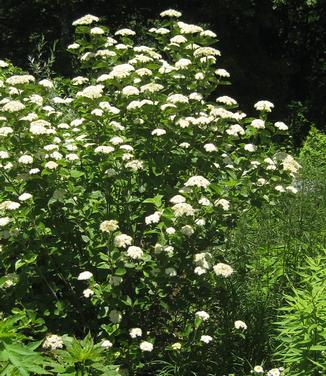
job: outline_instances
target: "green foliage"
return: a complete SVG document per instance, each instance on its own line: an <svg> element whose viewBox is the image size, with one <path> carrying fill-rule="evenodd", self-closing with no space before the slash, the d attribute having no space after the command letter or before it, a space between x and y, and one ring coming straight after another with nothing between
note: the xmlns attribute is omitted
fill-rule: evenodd
<svg viewBox="0 0 326 376"><path fill-rule="evenodd" d="M323 172L326 168L326 152L325 154L326 146L326 134L317 130L316 128L312 128L300 152L300 160L307 168L312 169L316 171L315 176L317 177L318 174L323 174ZM309 173L312 173L311 169Z"/></svg>
<svg viewBox="0 0 326 376"><path fill-rule="evenodd" d="M93 340L89 334L84 339L79 341L74 338L65 337L64 342L66 347L65 350L57 350L54 355L57 362L52 371L56 374L68 376L79 375L96 375L117 376L119 375L117 366L109 365L110 357L106 356L106 350L99 344L94 344Z"/></svg>
<svg viewBox="0 0 326 376"><path fill-rule="evenodd" d="M277 325L279 346L276 353L277 358L285 365L290 375L296 376L307 375L312 376L325 373L326 369L326 360L325 356L326 346L326 332L325 328L326 316L326 284L325 286L326 274L325 263L326 259L324 250L322 254L316 258L306 257L306 264L299 274L300 278L300 283L298 287L294 287L291 295L285 295L286 305L279 309L280 316Z"/></svg>
<svg viewBox="0 0 326 376"><path fill-rule="evenodd" d="M43 78L49 78L55 75L54 66L56 58L56 49L58 41L59 40L55 40L52 44L52 46L48 48L48 51L46 51L47 43L43 34L42 33L39 37L35 38L35 49L32 54L28 56L29 66L30 72L40 79Z"/></svg>
<svg viewBox="0 0 326 376"><path fill-rule="evenodd" d="M93 27L99 18L90 15L76 21L75 41L69 48L84 75L68 80L37 80L31 75L13 75L11 65L1 61L1 115L0 213L1 277L0 281L2 310L7 317L20 306L32 319L31 330L22 329L30 342L42 341L43 360L34 346L21 342L28 356L19 363L20 369L29 366L28 358L35 359L35 365L55 374L115 374L117 366L133 375L155 372L168 372L185 376L192 372L200 376L231 372L241 363L245 374L257 357L251 354L245 366L241 352L250 330L237 309L240 300L235 300L236 277L245 263L236 258L228 239L243 213L269 205L275 205L281 195L293 194L300 166L287 151L287 125L269 120L274 105L267 101L257 102L255 117L249 117L240 111L235 99L221 95L213 101L213 93L218 87L229 84L227 71L216 66L220 52L215 48L216 36L210 31L178 21L178 11L171 16L163 17L159 27L147 31L150 46L137 46L132 30L125 29L113 34L108 27ZM5 351L18 352L11 347Z"/></svg>

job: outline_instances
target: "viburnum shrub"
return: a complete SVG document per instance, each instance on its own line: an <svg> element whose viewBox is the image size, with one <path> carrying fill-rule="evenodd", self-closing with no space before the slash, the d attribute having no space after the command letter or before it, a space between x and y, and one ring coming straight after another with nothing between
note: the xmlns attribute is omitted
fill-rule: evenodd
<svg viewBox="0 0 326 376"><path fill-rule="evenodd" d="M217 41L214 32L179 21L180 12L169 10L162 13L161 27L148 30L149 46L137 45L137 36L130 28L111 33L108 27L96 26L99 18L89 15L75 21L76 39L69 47L84 74L69 80L67 96L57 94L63 90L56 82L45 79L38 81L29 74L12 75L12 64L0 61L0 125L1 191L0 195L1 263L1 309L6 316L13 310L22 309L44 320L43 328L27 334L34 339L44 339L43 350L55 360L71 341L71 337L82 338L89 334L104 348L110 362L120 366L123 373L151 372L165 362L175 365L175 375L188 375L192 372L203 375L233 371L221 369L221 342L243 336L247 328L247 323L222 312L237 265L229 265L225 239L241 213L266 201L270 203L280 194L297 192L292 183L300 166L280 145L286 141L287 126L281 122L272 122L267 118L274 105L267 100L255 103L256 116L252 118L240 111L235 100L227 96L213 95L217 87L228 83L229 72L216 66L221 52L214 47Z"/></svg>

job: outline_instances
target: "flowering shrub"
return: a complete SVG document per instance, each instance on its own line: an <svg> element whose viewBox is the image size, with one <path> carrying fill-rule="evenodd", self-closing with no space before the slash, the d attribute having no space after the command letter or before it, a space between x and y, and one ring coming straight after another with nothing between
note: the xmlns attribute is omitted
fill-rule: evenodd
<svg viewBox="0 0 326 376"><path fill-rule="evenodd" d="M122 373L154 369L158 361L167 359L178 366L178 375L188 375L190 370L205 375L216 371L222 353L219 346L225 335L230 339L245 335L247 324L237 318L220 314L237 265L229 265L225 239L241 213L264 202L272 203L275 197L286 192L293 194L297 190L291 184L300 166L280 145L286 138L287 126L281 122L272 122L267 118L274 105L268 101L256 102L256 118L249 117L238 109L236 100L227 96L212 97L217 86L228 84L229 72L216 66L221 52L215 48L216 36L212 31L179 21L180 12L169 10L162 13L161 27L149 29L150 46L137 45L134 31L125 28L112 34L107 27L97 25L99 18L89 15L75 21L76 39L69 47L85 76L71 78L66 95L62 95L64 88L46 78L38 82L29 74L12 74L14 67L2 60L0 66L0 103L1 173L0 214L2 311L8 316L13 309L22 309L44 320L43 328L31 334L33 338L45 338L42 349L56 360L70 346L63 335L83 337L89 332L105 351L110 362L119 365Z"/></svg>

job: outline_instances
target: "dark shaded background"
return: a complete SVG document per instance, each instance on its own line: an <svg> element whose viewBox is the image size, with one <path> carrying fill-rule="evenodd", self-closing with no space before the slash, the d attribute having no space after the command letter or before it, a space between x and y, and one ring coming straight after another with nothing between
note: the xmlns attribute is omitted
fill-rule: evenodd
<svg viewBox="0 0 326 376"><path fill-rule="evenodd" d="M15 65L28 69L28 61L27 56L33 54L39 35L44 34L49 46L58 38L57 57L54 68L57 73L68 76L73 76L69 55L65 51L66 46L72 42L72 21L88 13L103 17L112 28L131 26L144 35L144 25L157 18L162 10L173 8L183 12L183 20L190 23L203 24L217 34L220 41L218 47L223 53L218 65L230 71L233 85L224 89L222 93L235 96L244 112L252 113L252 106L257 100L264 99L272 101L276 106L273 116L275 120L286 120L290 126L294 141L297 146L301 144L312 122L320 129L326 130L326 0L178 0L174 1L126 0L0 0L0 58L10 58Z"/></svg>

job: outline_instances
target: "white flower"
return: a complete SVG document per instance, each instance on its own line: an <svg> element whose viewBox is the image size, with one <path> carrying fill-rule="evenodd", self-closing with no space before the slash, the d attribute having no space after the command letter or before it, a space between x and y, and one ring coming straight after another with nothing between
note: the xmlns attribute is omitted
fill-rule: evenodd
<svg viewBox="0 0 326 376"><path fill-rule="evenodd" d="M182 13L173 9L170 9L166 10L160 13L160 16L163 17L174 17L178 18L181 17Z"/></svg>
<svg viewBox="0 0 326 376"><path fill-rule="evenodd" d="M4 68L9 66L10 65L3 60L0 60L0 68Z"/></svg>
<svg viewBox="0 0 326 376"><path fill-rule="evenodd" d="M140 346L139 346L141 350L142 351L147 352L151 352L153 349L153 344L149 342L145 341L141 342Z"/></svg>
<svg viewBox="0 0 326 376"><path fill-rule="evenodd" d="M189 225L186 225L181 228L181 233L185 235L186 236L191 237L189 236L193 235L194 231L193 227Z"/></svg>
<svg viewBox="0 0 326 376"><path fill-rule="evenodd" d="M210 183L207 179L202 176L194 176L190 178L189 178L185 184L186 187L190 187L194 186L206 188L210 185Z"/></svg>
<svg viewBox="0 0 326 376"><path fill-rule="evenodd" d="M29 173L31 175L32 175L36 174L40 172L40 169L38 168L34 168L30 170Z"/></svg>
<svg viewBox="0 0 326 376"><path fill-rule="evenodd" d="M275 121L274 126L280 130L288 130L288 126L283 122L276 122Z"/></svg>
<svg viewBox="0 0 326 376"><path fill-rule="evenodd" d="M110 311L109 316L111 322L115 324L120 322L122 320L122 316L121 312L118 311L114 309L115 310Z"/></svg>
<svg viewBox="0 0 326 376"><path fill-rule="evenodd" d="M222 207L222 209L226 211L230 209L230 202L228 200L224 199L219 199L214 202L215 207L216 206L218 206Z"/></svg>
<svg viewBox="0 0 326 376"><path fill-rule="evenodd" d="M189 204L185 203L177 203L179 204L175 204L172 208L173 211L175 216L177 217L184 216L192 216L194 215L194 211L193 207Z"/></svg>
<svg viewBox="0 0 326 376"><path fill-rule="evenodd" d="M7 225L11 220L9 217L0 217L0 227L3 227Z"/></svg>
<svg viewBox="0 0 326 376"><path fill-rule="evenodd" d="M153 82L144 85L140 87L141 92L145 92L154 93L159 91L165 88L164 87L164 86L160 84L154 83Z"/></svg>
<svg viewBox="0 0 326 376"><path fill-rule="evenodd" d="M88 271L83 271L85 272L82 272L79 274L77 279L80 280L88 280L93 277L93 274L92 273Z"/></svg>
<svg viewBox="0 0 326 376"><path fill-rule="evenodd" d="M227 105L235 105L237 104L236 100L235 100L232 98L228 96L221 96L216 99L216 102L221 103Z"/></svg>
<svg viewBox="0 0 326 376"><path fill-rule="evenodd" d="M69 45L68 45L67 49L73 49L71 50L77 49L81 46L77 43L73 43Z"/></svg>
<svg viewBox="0 0 326 376"><path fill-rule="evenodd" d="M259 119L255 119L251 122L251 126L254 128L259 129L264 129L265 127L265 122L263 120Z"/></svg>
<svg viewBox="0 0 326 376"><path fill-rule="evenodd" d="M107 75L104 74L97 79L98 82L105 81L109 79L120 78L124 78L129 76L131 72L135 70L135 69L132 65L128 64L121 64L113 67L112 71Z"/></svg>
<svg viewBox="0 0 326 376"><path fill-rule="evenodd" d="M277 185L276 187L275 185L275 190L281 193L282 193L286 192L283 186L281 185Z"/></svg>
<svg viewBox="0 0 326 376"><path fill-rule="evenodd" d="M263 178L259 178L258 180L257 178L257 184L258 186L262 186L266 184L267 182L267 180Z"/></svg>
<svg viewBox="0 0 326 376"><path fill-rule="evenodd" d="M182 346L180 342L175 342L177 343L173 343L171 346L172 349L175 350L180 350Z"/></svg>
<svg viewBox="0 0 326 376"><path fill-rule="evenodd" d="M290 155L285 155L287 156L283 159L282 160L283 169L286 171L288 171L293 174L296 174L300 168L301 167L299 163L295 161L295 159Z"/></svg>
<svg viewBox="0 0 326 376"><path fill-rule="evenodd" d="M59 166L58 165L57 163L53 161L50 161L45 164L45 168L51 169L49 170L55 169Z"/></svg>
<svg viewBox="0 0 326 376"><path fill-rule="evenodd" d="M238 124L232 124L226 131L226 133L233 136L244 135L245 133L244 129Z"/></svg>
<svg viewBox="0 0 326 376"><path fill-rule="evenodd" d="M298 193L298 189L296 187L289 185L291 186L288 186L285 188L286 190L287 191L294 194Z"/></svg>
<svg viewBox="0 0 326 376"><path fill-rule="evenodd" d="M103 221L100 225L100 229L102 232L106 232L109 233L113 232L118 229L118 222L115 220L105 220L107 221Z"/></svg>
<svg viewBox="0 0 326 376"><path fill-rule="evenodd" d="M143 252L141 248L136 246L129 246L127 251L127 255L133 259L138 259L142 258L143 254Z"/></svg>
<svg viewBox="0 0 326 376"><path fill-rule="evenodd" d="M11 101L10 101L5 104L2 109L4 110L2 111L6 111L11 113L20 111L24 109L25 107L25 105L19 101L15 100Z"/></svg>
<svg viewBox="0 0 326 376"><path fill-rule="evenodd" d="M180 29L180 33L183 34L190 34L199 33L203 31L203 28L199 26L191 24L187 24L183 22L177 22L177 24Z"/></svg>
<svg viewBox="0 0 326 376"><path fill-rule="evenodd" d="M24 84L28 83L36 81L35 80L35 78L31 75L15 75L6 79L6 83L10 85Z"/></svg>
<svg viewBox="0 0 326 376"><path fill-rule="evenodd" d="M97 147L96 147L94 151L95 153L99 153L108 154L113 152L114 150L115 149L111 146L108 146L102 145Z"/></svg>
<svg viewBox="0 0 326 376"><path fill-rule="evenodd" d="M199 72L195 74L195 79L198 80L204 80L205 77L203 73L201 72Z"/></svg>
<svg viewBox="0 0 326 376"><path fill-rule="evenodd" d="M116 236L115 235L114 242L115 246L119 248L122 247L122 248L126 248L127 246L132 244L132 237L129 236L125 234L121 234Z"/></svg>
<svg viewBox="0 0 326 376"><path fill-rule="evenodd" d="M161 136L166 134L166 131L164 129L156 128L158 129L154 129L151 133L152 135Z"/></svg>
<svg viewBox="0 0 326 376"><path fill-rule="evenodd" d="M205 219L201 218L203 219L197 219L195 220L195 224L198 226L205 226L206 222Z"/></svg>
<svg viewBox="0 0 326 376"><path fill-rule="evenodd" d="M145 223L148 225L154 223L158 223L160 220L161 213L157 211L156 212L151 215L150 215L146 217L145 218Z"/></svg>
<svg viewBox="0 0 326 376"><path fill-rule="evenodd" d="M130 168L132 171L136 171L142 169L143 169L144 166L142 161L137 160L133 160L125 164L126 168Z"/></svg>
<svg viewBox="0 0 326 376"><path fill-rule="evenodd" d="M9 153L6 151L0 151L0 159L5 159L9 158Z"/></svg>
<svg viewBox="0 0 326 376"><path fill-rule="evenodd" d="M167 102L174 103L172 104L181 103L188 103L188 98L185 96L181 94L170 94L167 99Z"/></svg>
<svg viewBox="0 0 326 376"><path fill-rule="evenodd" d="M187 38L182 35L177 35L175 36L170 39L170 43L175 44L179 44L187 42Z"/></svg>
<svg viewBox="0 0 326 376"><path fill-rule="evenodd" d="M39 85L40 85L46 88L52 88L54 87L53 82L47 79L42 79L44 80L39 81Z"/></svg>
<svg viewBox="0 0 326 376"><path fill-rule="evenodd" d="M90 34L95 35L101 35L105 33L105 32L102 28L98 27L93 27L95 28L91 28L90 33Z"/></svg>
<svg viewBox="0 0 326 376"><path fill-rule="evenodd" d="M10 127L1 127L0 130L0 136L6 137L9 134L13 133L13 129Z"/></svg>
<svg viewBox="0 0 326 376"><path fill-rule="evenodd" d="M203 36L214 38L217 36L213 31L209 30L205 30L201 32L200 35Z"/></svg>
<svg viewBox="0 0 326 376"><path fill-rule="evenodd" d="M207 344L213 340L213 338L211 336L207 335L202 335L200 338L201 341Z"/></svg>
<svg viewBox="0 0 326 376"><path fill-rule="evenodd" d="M88 288L84 290L83 293L84 297L87 298L88 298L94 295L94 291L92 289Z"/></svg>
<svg viewBox="0 0 326 376"><path fill-rule="evenodd" d="M278 368L274 368L274 369L269 370L267 374L267 376L280 376L281 374L280 370Z"/></svg>
<svg viewBox="0 0 326 376"><path fill-rule="evenodd" d="M142 336L142 332L141 328L133 328L129 330L129 334L131 338L135 338L140 337Z"/></svg>
<svg viewBox="0 0 326 376"><path fill-rule="evenodd" d="M202 320L204 321L208 320L210 316L209 315L207 312L203 311L198 311L194 314Z"/></svg>
<svg viewBox="0 0 326 376"><path fill-rule="evenodd" d="M253 370L254 370L255 373L264 373L264 370L262 366L257 366L259 365L255 366Z"/></svg>
<svg viewBox="0 0 326 376"><path fill-rule="evenodd" d="M221 77L225 78L229 78L230 76L229 72L228 72L224 69L220 69L222 68L218 69L215 72L215 74Z"/></svg>
<svg viewBox="0 0 326 376"><path fill-rule="evenodd" d="M81 91L76 94L77 97L85 97L91 99L99 98L102 97L103 93L104 86L101 84L97 85L92 85L85 88Z"/></svg>
<svg viewBox="0 0 326 376"><path fill-rule="evenodd" d="M182 142L184 143L181 143L180 142L179 147L186 149L190 147L190 144L186 142Z"/></svg>
<svg viewBox="0 0 326 376"><path fill-rule="evenodd" d="M15 210L19 208L20 207L20 203L19 203L12 201L8 200L3 202L0 204L0 210Z"/></svg>
<svg viewBox="0 0 326 376"><path fill-rule="evenodd" d="M251 152L255 152L257 150L257 146L256 146L252 144L245 144L244 146L244 150Z"/></svg>
<svg viewBox="0 0 326 376"><path fill-rule="evenodd" d="M210 59L214 61L215 63L215 56L221 56L221 52L218 50L214 48L210 47L198 47L194 52L194 56L199 57L205 57L200 61L206 61L206 59ZM228 98L230 97L226 97L224 98ZM223 98L222 96L221 98Z"/></svg>
<svg viewBox="0 0 326 376"><path fill-rule="evenodd" d="M127 36L131 36L136 34L133 30L126 28L122 29L121 29L115 32L115 35Z"/></svg>
<svg viewBox="0 0 326 376"><path fill-rule="evenodd" d="M84 25L88 25L94 22L98 22L99 20L99 18L95 16L88 14L76 20L72 23L73 26Z"/></svg>
<svg viewBox="0 0 326 376"><path fill-rule="evenodd" d="M57 335L48 335L43 343L42 347L46 349L54 350L58 348L63 348L63 341L61 337Z"/></svg>
<svg viewBox="0 0 326 376"><path fill-rule="evenodd" d="M211 204L211 202L205 197L201 197L198 201L199 204L205 206L210 206Z"/></svg>
<svg viewBox="0 0 326 376"><path fill-rule="evenodd" d="M209 144L206 144L205 143L204 148L206 152L212 152L217 151L217 147L213 144L211 143L207 143Z"/></svg>
<svg viewBox="0 0 326 376"><path fill-rule="evenodd" d="M75 85L81 85L89 81L89 79L85 77L81 76L76 76L78 77L74 77L71 81L72 84Z"/></svg>
<svg viewBox="0 0 326 376"><path fill-rule="evenodd" d="M18 160L19 163L25 164L29 164L33 163L33 157L29 155L22 155Z"/></svg>
<svg viewBox="0 0 326 376"><path fill-rule="evenodd" d="M103 340L101 343L101 347L104 347L102 348L108 349L112 347L113 345L111 341L107 340Z"/></svg>
<svg viewBox="0 0 326 376"><path fill-rule="evenodd" d="M182 196L180 195L176 195L174 196L170 199L170 201L171 203L176 204L183 203L187 200Z"/></svg>
<svg viewBox="0 0 326 376"><path fill-rule="evenodd" d="M33 196L29 193L24 193L17 198L21 201L25 201L31 199Z"/></svg>
<svg viewBox="0 0 326 376"><path fill-rule="evenodd" d="M139 89L133 86L129 85L125 87L122 90L122 95L126 96L139 95Z"/></svg>
<svg viewBox="0 0 326 376"><path fill-rule="evenodd" d="M183 69L187 67L192 64L191 60L189 59L182 58L180 59L175 63L175 67L178 69Z"/></svg>
<svg viewBox="0 0 326 376"><path fill-rule="evenodd" d="M269 101L263 100L262 101L258 101L254 106L254 108L258 111L262 111L271 112L274 107L274 104Z"/></svg>
<svg viewBox="0 0 326 376"><path fill-rule="evenodd" d="M153 28L153 32L157 34L164 35L169 33L170 31L169 29L161 27L162 28L154 29Z"/></svg>
<svg viewBox="0 0 326 376"><path fill-rule="evenodd" d="M222 263L219 263L215 265L214 264L213 269L216 275L221 276L225 278L229 277L233 272L233 268L230 266L226 264Z"/></svg>
<svg viewBox="0 0 326 376"><path fill-rule="evenodd" d="M73 153L70 153L66 155L66 159L70 161L72 161L79 160L79 156L77 154Z"/></svg>
<svg viewBox="0 0 326 376"><path fill-rule="evenodd" d="M234 327L237 329L241 329L246 330L247 328L247 327L246 323L240 320L238 320L234 322Z"/></svg>

